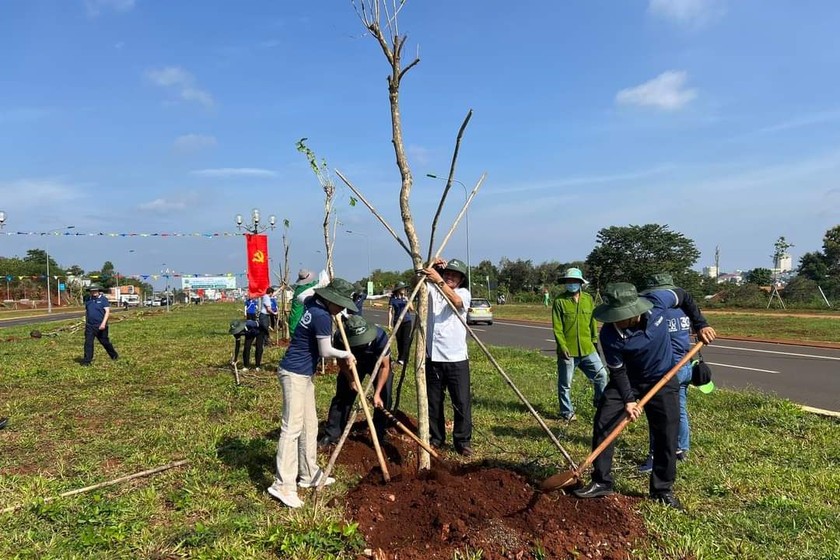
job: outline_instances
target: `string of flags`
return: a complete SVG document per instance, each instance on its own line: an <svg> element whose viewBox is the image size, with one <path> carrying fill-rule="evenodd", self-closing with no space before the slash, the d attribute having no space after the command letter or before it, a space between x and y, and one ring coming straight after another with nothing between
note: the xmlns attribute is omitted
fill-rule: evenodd
<svg viewBox="0 0 840 560"><path fill-rule="evenodd" d="M157 280L161 278L178 278L225 277L242 277L246 276L246 272L236 273L226 272L228 273L210 274L182 274L178 273L164 274L137 274L129 275L117 274L112 276L117 279L151 280ZM21 280L25 279L40 280L44 280L48 277L44 274L38 275L14 275L6 274L0 276L0 278L4 278L8 283L16 279ZM96 279L113 277L110 275L89 274L84 276L85 278ZM67 278L70 276L51 275L51 278L57 280L61 278Z"/></svg>
<svg viewBox="0 0 840 560"><path fill-rule="evenodd" d="M208 233L194 232L167 232L145 233L122 233L92 232L86 233L82 232L66 231L33 232L11 231L6 232L0 231L0 235L53 236L65 236L110 237L114 238L119 237L194 237L214 238L219 237L239 237L248 233L238 232L212 232Z"/></svg>

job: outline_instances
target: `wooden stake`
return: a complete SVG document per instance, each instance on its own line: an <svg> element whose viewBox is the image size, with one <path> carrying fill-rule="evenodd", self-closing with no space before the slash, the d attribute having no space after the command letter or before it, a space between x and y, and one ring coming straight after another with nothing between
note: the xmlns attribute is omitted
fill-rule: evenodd
<svg viewBox="0 0 840 560"><path fill-rule="evenodd" d="M45 498L43 502L49 502L62 497L67 497L114 485L134 479L148 476L174 468L188 464L190 460L179 460L162 466L130 475L125 476L112 480L103 482L82 488L65 492L59 495ZM24 507L27 504L19 504L0 510L0 514L13 512Z"/></svg>

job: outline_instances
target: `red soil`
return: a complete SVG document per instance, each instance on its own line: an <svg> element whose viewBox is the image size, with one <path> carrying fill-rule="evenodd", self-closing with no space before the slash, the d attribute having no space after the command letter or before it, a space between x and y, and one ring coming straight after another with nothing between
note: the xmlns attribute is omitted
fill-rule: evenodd
<svg viewBox="0 0 840 560"><path fill-rule="evenodd" d="M417 445L391 429L384 447L392 480L385 484L363 422L357 424L341 452L338 463L363 477L358 485L348 493L346 507L349 517L357 522L376 558L407 560L451 559L455 551L482 550L485 560L536 558L539 549L544 559L580 558L624 559L647 536L643 521L636 509L637 499L617 495L595 500L580 500L560 492L541 494L527 477L503 466L486 463L462 464L452 461L433 461L432 470L418 473L416 467ZM407 425L411 420L401 417Z"/></svg>

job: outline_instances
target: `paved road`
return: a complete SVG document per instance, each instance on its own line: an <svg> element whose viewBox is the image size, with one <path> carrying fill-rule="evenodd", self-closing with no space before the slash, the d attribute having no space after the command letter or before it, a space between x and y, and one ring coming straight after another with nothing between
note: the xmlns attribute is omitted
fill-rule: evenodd
<svg viewBox="0 0 840 560"><path fill-rule="evenodd" d="M719 339L703 351L704 359L713 366L714 379L717 386L735 389L750 388L777 395L807 406L833 411L840 411L840 349L821 349L803 346L737 341ZM541 350L547 355L556 356L551 326L534 324L524 324L511 321L497 320L492 326L478 325L472 327L484 343L491 345L521 347ZM387 319L387 314L378 310L366 309L365 315L383 324Z"/></svg>

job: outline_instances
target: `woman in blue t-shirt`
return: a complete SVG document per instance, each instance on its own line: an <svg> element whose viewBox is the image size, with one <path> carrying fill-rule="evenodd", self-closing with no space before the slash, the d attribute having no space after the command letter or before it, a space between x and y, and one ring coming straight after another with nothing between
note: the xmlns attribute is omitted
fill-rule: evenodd
<svg viewBox="0 0 840 560"><path fill-rule="evenodd" d="M268 493L289 507L298 508L304 505L297 493L297 486L308 488L318 486L324 474L317 465L317 434L318 426L313 377L319 358L335 357L356 362L351 351L335 349L331 343L333 317L345 309L355 307L352 298L352 285L339 277L325 287L315 289L315 294L304 301L304 313L291 338L289 348L279 365L278 374L283 393L283 414L276 458L275 482L267 489ZM333 477L327 477L322 484L327 485L334 483Z"/></svg>
<svg viewBox="0 0 840 560"><path fill-rule="evenodd" d="M402 365L406 363L408 359L411 342L411 336L413 315L413 307L406 295L406 284L400 281L393 288L391 297L389 301L389 315L388 324L392 330L396 330L395 340L397 345L398 355L397 364ZM406 306L409 310L399 325L395 324Z"/></svg>

